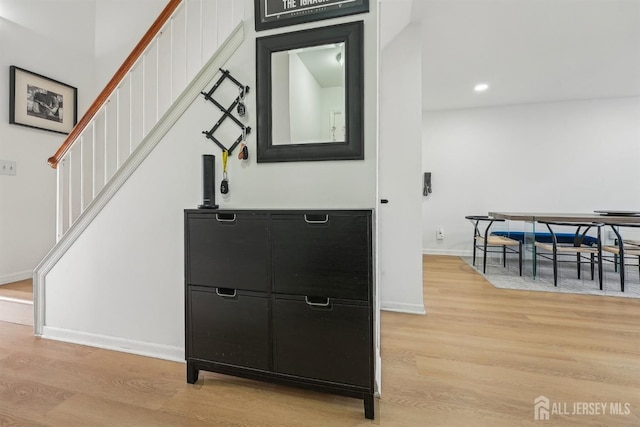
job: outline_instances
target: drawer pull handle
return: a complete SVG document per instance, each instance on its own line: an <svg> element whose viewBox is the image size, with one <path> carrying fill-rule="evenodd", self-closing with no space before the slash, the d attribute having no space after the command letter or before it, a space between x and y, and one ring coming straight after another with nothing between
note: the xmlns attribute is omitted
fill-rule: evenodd
<svg viewBox="0 0 640 427"><path fill-rule="evenodd" d="M221 297L228 298L232 298L236 297L237 293L237 289L221 288L217 288L216 290L216 294Z"/></svg>
<svg viewBox="0 0 640 427"><path fill-rule="evenodd" d="M328 298L326 298L326 302L313 302L309 300L309 297L305 296L305 301L307 305L317 307L328 307L330 304L330 299Z"/></svg>
<svg viewBox="0 0 640 427"><path fill-rule="evenodd" d="M324 216L324 219L314 219L316 218L311 219L306 213L304 217L306 223L311 224L324 224L328 222L329 220L329 216L328 214ZM318 215L314 216L317 217L321 217Z"/></svg>
<svg viewBox="0 0 640 427"><path fill-rule="evenodd" d="M216 214L216 220L219 222L235 222L236 218L236 214Z"/></svg>

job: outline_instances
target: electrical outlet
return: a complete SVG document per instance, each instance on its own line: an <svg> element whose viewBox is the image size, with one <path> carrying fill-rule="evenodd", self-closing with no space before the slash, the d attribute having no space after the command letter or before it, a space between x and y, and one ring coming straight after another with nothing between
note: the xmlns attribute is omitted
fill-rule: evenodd
<svg viewBox="0 0 640 427"><path fill-rule="evenodd" d="M16 168L17 166L15 161L0 160L0 175L16 175Z"/></svg>
<svg viewBox="0 0 640 427"><path fill-rule="evenodd" d="M444 231L442 226L438 226L436 229L436 239L439 240L443 240L444 238Z"/></svg>

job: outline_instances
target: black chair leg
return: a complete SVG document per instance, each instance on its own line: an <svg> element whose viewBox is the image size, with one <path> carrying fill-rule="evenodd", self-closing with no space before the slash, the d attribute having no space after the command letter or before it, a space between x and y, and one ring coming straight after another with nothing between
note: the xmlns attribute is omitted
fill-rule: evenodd
<svg viewBox="0 0 640 427"><path fill-rule="evenodd" d="M522 276L522 246L523 246L522 242L519 242L519 248L518 252L519 256L519 275Z"/></svg>
<svg viewBox="0 0 640 427"><path fill-rule="evenodd" d="M590 260L591 276L591 280L594 280L594 270L595 256L592 252L590 255Z"/></svg>
<svg viewBox="0 0 640 427"><path fill-rule="evenodd" d="M603 275L602 258L602 254L601 250L599 250L598 255L598 271L599 289L603 291ZM623 264L620 268L624 268Z"/></svg>
<svg viewBox="0 0 640 427"><path fill-rule="evenodd" d="M476 260L476 254L477 244L474 236L473 251L473 265L475 268Z"/></svg>
<svg viewBox="0 0 640 427"><path fill-rule="evenodd" d="M486 274L487 255L487 242L485 238L483 248L484 249L483 264L483 274Z"/></svg>
<svg viewBox="0 0 640 427"><path fill-rule="evenodd" d="M506 268L506 253L507 255L506 245L503 245L503 267Z"/></svg>
<svg viewBox="0 0 640 427"><path fill-rule="evenodd" d="M624 261L621 257L620 268L620 273L619 271L620 276L620 280L621 292L624 292L625 282L625 268Z"/></svg>
<svg viewBox="0 0 640 427"><path fill-rule="evenodd" d="M554 249L553 254L553 268L554 282L554 286L557 287L557 277L558 273L557 264L558 262L557 257L557 253Z"/></svg>

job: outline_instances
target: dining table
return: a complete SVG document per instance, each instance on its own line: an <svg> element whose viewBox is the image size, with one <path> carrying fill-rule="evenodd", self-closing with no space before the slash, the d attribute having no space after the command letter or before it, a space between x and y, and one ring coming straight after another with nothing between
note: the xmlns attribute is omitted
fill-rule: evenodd
<svg viewBox="0 0 640 427"><path fill-rule="evenodd" d="M605 224L612 227L623 226L626 224L640 224L640 211L622 210L599 210L591 212L573 213L549 212L518 212L492 211L488 212L489 216L494 218L517 222L523 222L525 226L515 226L524 233L523 249L523 267L524 275L535 279L536 275L535 237L537 232L545 232L547 229L537 230L536 223L540 221L563 222L591 222Z"/></svg>
<svg viewBox="0 0 640 427"><path fill-rule="evenodd" d="M501 211L489 212L489 216L500 219L515 221L533 222L542 221L575 222L596 222L615 225L630 224L635 224L640 223L640 211L613 211L603 210L589 213L561 213L527 212L503 212Z"/></svg>

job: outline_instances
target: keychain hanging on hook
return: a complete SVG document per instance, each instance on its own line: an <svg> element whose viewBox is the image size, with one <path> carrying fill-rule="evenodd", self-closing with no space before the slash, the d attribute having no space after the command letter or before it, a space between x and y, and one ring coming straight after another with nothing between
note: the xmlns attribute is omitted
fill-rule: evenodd
<svg viewBox="0 0 640 427"><path fill-rule="evenodd" d="M249 155L248 150L248 148L246 144L247 130L248 129L244 128L242 130L242 142L240 145L240 149L238 155L238 159L243 160L248 160Z"/></svg>
<svg viewBox="0 0 640 427"><path fill-rule="evenodd" d="M240 117L241 117L245 116L246 112L246 106L244 102L245 94L246 94L245 87L240 85L239 90L239 94L237 108L237 112Z"/></svg>
<svg viewBox="0 0 640 427"><path fill-rule="evenodd" d="M229 190L229 185L227 175L227 169L228 151L224 150L222 154L223 172L223 178L221 182L221 185L220 190L222 194L228 194Z"/></svg>

